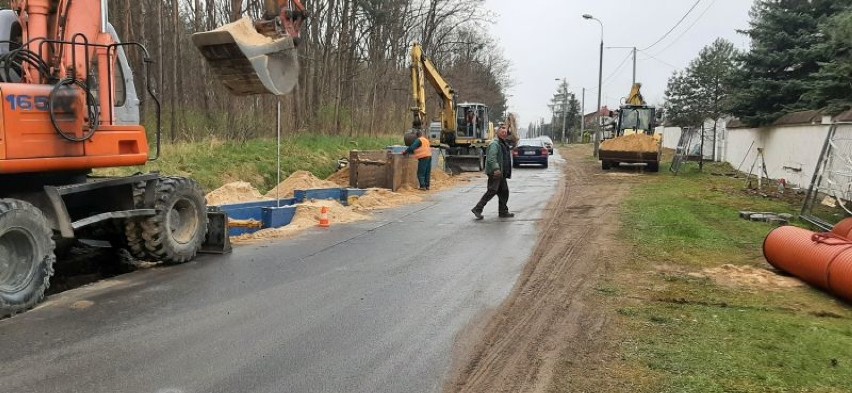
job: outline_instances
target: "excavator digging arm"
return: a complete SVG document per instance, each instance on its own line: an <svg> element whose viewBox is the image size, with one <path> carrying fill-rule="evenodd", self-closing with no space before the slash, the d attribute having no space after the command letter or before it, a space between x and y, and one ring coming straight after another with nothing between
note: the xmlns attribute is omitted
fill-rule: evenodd
<svg viewBox="0 0 852 393"><path fill-rule="evenodd" d="M299 68L297 48L301 27L309 15L300 0L265 0L264 18L259 21L253 21L246 17L211 31L196 33L192 36L193 42L207 61L211 69L231 93L239 96L261 94L283 95L292 92L298 81Z"/></svg>
<svg viewBox="0 0 852 393"><path fill-rule="evenodd" d="M419 42L412 45L411 56L411 73L413 97L417 105L411 108L414 116L414 128L421 129L426 121L426 101L425 82L428 80L442 100L442 109L441 113L442 133L455 135L457 128L456 119L455 92L448 82L444 79L430 59L426 57Z"/></svg>

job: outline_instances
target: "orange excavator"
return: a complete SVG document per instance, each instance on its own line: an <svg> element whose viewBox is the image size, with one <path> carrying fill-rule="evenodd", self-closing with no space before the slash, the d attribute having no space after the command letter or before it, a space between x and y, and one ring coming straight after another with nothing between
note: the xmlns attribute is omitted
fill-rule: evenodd
<svg viewBox="0 0 852 393"><path fill-rule="evenodd" d="M223 213L208 212L203 191L194 180L182 177L168 177L153 173L122 177L95 177L91 170L98 168L142 165L160 156L160 104L150 84L150 57L142 44L121 41L108 21L107 0L12 0L10 9L0 10L0 317L27 310L42 299L54 270L55 255L69 249L80 240L126 248L135 258L174 264L190 261L202 248L223 253L228 245ZM203 34L197 44L219 75L228 75L223 82L236 94L283 94L292 89L297 32L305 11L297 0L298 9L280 10L259 23L243 26L254 30L241 32L251 40L246 44L226 31L231 40L219 33ZM143 83L156 115L155 148L151 150L145 128L140 125L139 101L127 50L140 52ZM207 225L215 217L219 226ZM258 45L253 35L263 36Z"/></svg>

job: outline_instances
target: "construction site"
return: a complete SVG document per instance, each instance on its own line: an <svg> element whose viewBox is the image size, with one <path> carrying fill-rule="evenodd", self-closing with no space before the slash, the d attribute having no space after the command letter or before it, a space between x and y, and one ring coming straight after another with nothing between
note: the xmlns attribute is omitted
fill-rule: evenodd
<svg viewBox="0 0 852 393"><path fill-rule="evenodd" d="M0 367L0 392L466 392L852 392L852 100L845 75L852 7L831 2L780 3L761 0L723 7L707 0L671 7L658 0L646 10L617 9L599 19L584 10L601 8L590 1L555 6L553 15L490 0L372 2L309 0L162 1L14 0L0 3ZM575 31L600 26L600 40L569 44L595 55L598 63L570 61L539 46L494 27L517 21ZM800 56L813 46L810 75L788 65L789 80L765 81L766 52ZM667 27L622 31L611 18L632 16L662 20ZM604 24L625 40L648 41L648 46L614 46L604 42ZM816 41L774 41L795 27ZM671 65L665 60L679 44L694 50ZM741 47L724 39L738 30L752 41ZM781 84L799 93L772 96ZM620 64L608 56L630 48ZM676 70L642 67L651 61ZM632 57L633 73L621 71ZM586 103L588 89L598 102Z"/></svg>

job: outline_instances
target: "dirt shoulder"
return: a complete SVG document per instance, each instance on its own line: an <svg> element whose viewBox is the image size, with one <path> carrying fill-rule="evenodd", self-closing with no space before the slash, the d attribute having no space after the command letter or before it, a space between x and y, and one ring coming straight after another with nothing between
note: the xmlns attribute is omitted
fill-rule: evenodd
<svg viewBox="0 0 852 393"><path fill-rule="evenodd" d="M597 162L590 159L592 149L588 146L573 146L560 151L568 162L564 167L564 178L555 197L547 208L538 243L511 295L487 320L459 339L457 357L459 361L444 390L448 392L543 392L549 390L554 380L554 372L567 352L591 353L603 343L599 334L609 321L606 313L586 300L599 282L630 254L629 248L617 239L620 207L637 178L624 171L609 175L602 172Z"/></svg>

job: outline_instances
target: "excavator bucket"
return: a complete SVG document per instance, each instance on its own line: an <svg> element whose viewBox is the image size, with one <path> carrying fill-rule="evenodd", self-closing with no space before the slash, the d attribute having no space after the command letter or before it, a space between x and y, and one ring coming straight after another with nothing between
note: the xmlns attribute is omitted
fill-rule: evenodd
<svg viewBox="0 0 852 393"><path fill-rule="evenodd" d="M192 41L206 59L212 70L232 94L240 96L262 94L284 95L292 91L298 81L299 69L297 53L293 38L286 36L274 38L258 33L250 18L244 18L211 31L192 34Z"/></svg>
<svg viewBox="0 0 852 393"><path fill-rule="evenodd" d="M447 154L444 159L447 170L454 174L458 174L462 172L481 172L484 168L484 158L482 154L469 154Z"/></svg>

